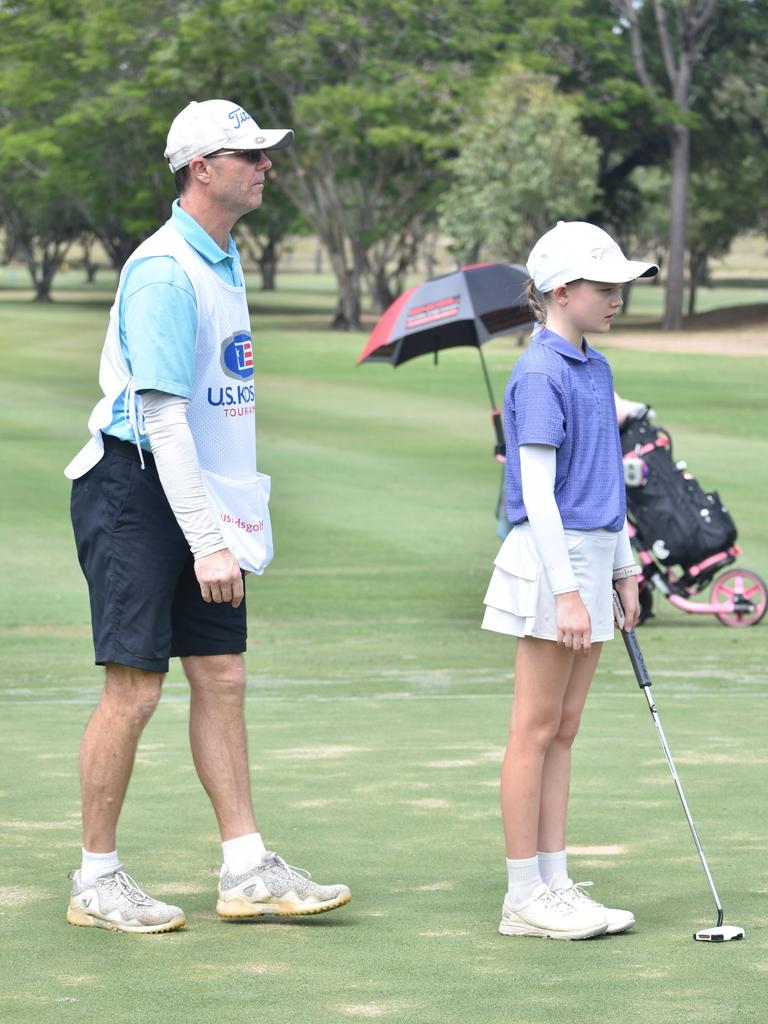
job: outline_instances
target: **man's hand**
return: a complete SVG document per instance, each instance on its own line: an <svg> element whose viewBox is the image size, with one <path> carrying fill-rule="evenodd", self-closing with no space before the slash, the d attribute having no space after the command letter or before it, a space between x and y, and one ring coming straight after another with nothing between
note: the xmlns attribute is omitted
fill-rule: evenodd
<svg viewBox="0 0 768 1024"><path fill-rule="evenodd" d="M578 591L555 595L557 620L557 642L565 647L584 654L588 653L591 647L591 622L589 614Z"/></svg>
<svg viewBox="0 0 768 1024"><path fill-rule="evenodd" d="M613 585L620 599L624 612L624 630L629 631L635 628L638 622L640 614L639 594L637 577L633 576L613 582Z"/></svg>
<svg viewBox="0 0 768 1024"><path fill-rule="evenodd" d="M203 600L209 603L231 603L235 609L241 604L244 594L244 584L239 564L227 548L224 548L195 560L194 567L196 577L199 583Z"/></svg>

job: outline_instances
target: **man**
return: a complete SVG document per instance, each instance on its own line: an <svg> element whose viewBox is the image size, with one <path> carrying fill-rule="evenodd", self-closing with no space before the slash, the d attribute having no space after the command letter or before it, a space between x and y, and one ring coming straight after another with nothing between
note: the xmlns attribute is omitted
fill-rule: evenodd
<svg viewBox="0 0 768 1024"><path fill-rule="evenodd" d="M190 104L172 121L165 154L179 193L169 221L137 249L123 269L102 354L99 379L104 395L89 419L92 438L64 471L73 481L71 509L79 560L89 586L96 663L106 665L105 689L83 735L80 759L84 838L81 867L74 872L68 923L131 932L168 932L186 924L183 910L149 896L124 870L117 853L116 830L140 735L158 702L169 657L179 656L190 687L190 741L196 770L214 808L222 840L222 862L216 911L225 919L322 913L347 903L351 897L346 885L320 886L265 848L252 808L244 718L246 623L243 572L263 572L272 555L267 505L269 479L257 473L251 336L242 271L230 230L241 216L261 206L270 151L290 145L294 134L290 129L261 129L241 106L219 99Z"/></svg>

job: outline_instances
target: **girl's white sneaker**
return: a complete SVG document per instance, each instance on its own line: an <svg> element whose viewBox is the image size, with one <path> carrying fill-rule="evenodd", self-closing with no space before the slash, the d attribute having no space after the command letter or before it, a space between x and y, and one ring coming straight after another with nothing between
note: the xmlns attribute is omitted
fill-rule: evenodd
<svg viewBox="0 0 768 1024"><path fill-rule="evenodd" d="M601 912L608 922L607 934L616 934L626 931L635 925L635 917L630 911L608 908L596 901L585 889L592 886L592 881L574 883L569 880L568 886L556 891L556 895L565 901L569 902L576 908L592 908Z"/></svg>
<svg viewBox="0 0 768 1024"><path fill-rule="evenodd" d="M592 905L577 905L575 900L565 899L542 883L534 891L530 900L521 907L513 908L505 897L499 931L502 935L540 937L567 940L587 939L607 932L608 923L602 908L591 900Z"/></svg>

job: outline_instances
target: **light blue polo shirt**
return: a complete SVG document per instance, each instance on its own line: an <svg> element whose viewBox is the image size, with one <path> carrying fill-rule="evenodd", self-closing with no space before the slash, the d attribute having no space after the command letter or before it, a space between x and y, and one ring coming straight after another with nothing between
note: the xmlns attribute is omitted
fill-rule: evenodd
<svg viewBox="0 0 768 1024"><path fill-rule="evenodd" d="M543 444L556 447L555 497L565 529L589 530L603 528L616 532L622 529L626 512L626 497L622 466L622 454L615 408L612 372L606 358L583 340L581 351L549 329L543 327L536 330L529 346L517 362L506 388L504 418L507 453L505 468L506 509L509 521L514 525L528 518L522 498L519 446L525 444Z"/></svg>
<svg viewBox="0 0 768 1024"><path fill-rule="evenodd" d="M198 322L195 293L188 276L171 256L156 256L138 260L130 266L123 281L119 307L119 335L122 350L138 391L151 389L191 399L195 360L195 344ZM243 278L238 251L232 238L228 236L228 250L224 253L213 239L180 205L178 198L172 205L169 223L200 255L221 279L231 285L242 286ZM111 424L103 431L120 439L135 443L133 432L124 414L124 394L114 402ZM151 450L148 438L142 436L141 444L147 451Z"/></svg>

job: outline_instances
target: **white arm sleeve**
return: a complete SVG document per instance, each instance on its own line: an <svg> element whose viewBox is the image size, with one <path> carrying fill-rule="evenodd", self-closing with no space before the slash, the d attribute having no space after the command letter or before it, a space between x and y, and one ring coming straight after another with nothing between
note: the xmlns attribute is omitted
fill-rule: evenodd
<svg viewBox="0 0 768 1024"><path fill-rule="evenodd" d="M556 450L553 446L526 444L519 447L523 500L538 552L553 592L555 595L579 590L569 556L561 516L554 497L554 489L556 474Z"/></svg>
<svg viewBox="0 0 768 1024"><path fill-rule="evenodd" d="M628 530L627 520L625 516L624 524L618 535L614 558L614 570L627 567L635 564L635 558L631 546Z"/></svg>
<svg viewBox="0 0 768 1024"><path fill-rule="evenodd" d="M198 457L187 419L188 399L158 391L148 390L141 393L145 426L162 486L174 515L196 559L227 547L210 508L200 472Z"/></svg>

